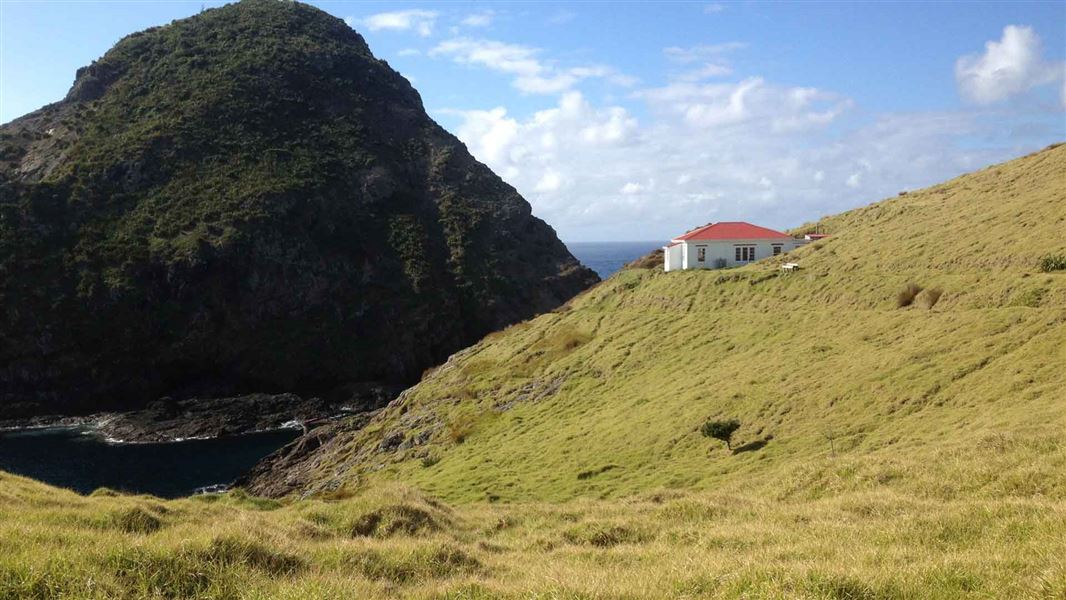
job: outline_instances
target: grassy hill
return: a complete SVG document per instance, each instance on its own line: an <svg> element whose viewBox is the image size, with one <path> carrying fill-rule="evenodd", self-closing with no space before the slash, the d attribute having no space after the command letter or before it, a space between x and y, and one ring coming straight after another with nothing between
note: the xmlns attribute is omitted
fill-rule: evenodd
<svg viewBox="0 0 1066 600"><path fill-rule="evenodd" d="M259 490L317 492L274 500L234 493L168 501L101 490L87 497L0 473L0 598L234 598L613 599L774 598L836 600L1066 598L1066 271L1043 272L1042 258L1066 254L1066 147L1058 147L817 223L833 236L781 259L800 262L803 270L784 276L772 260L737 270L669 273L641 268L620 273L556 311L494 334L430 373L361 430L352 422L310 436L321 448L276 459L276 471L253 482ZM708 419L739 419L731 449L699 432ZM900 308L899 294L909 283L943 292L935 304L927 293Z"/></svg>
<svg viewBox="0 0 1066 600"><path fill-rule="evenodd" d="M260 490L329 490L371 481L399 480L450 500L558 501L581 497L612 498L660 488L723 490L774 499L821 498L849 491L888 489L923 499L1066 497L1066 272L1042 272L1041 258L1066 254L1066 146L1057 147L811 224L832 236L788 255L734 270L663 273L659 268L621 272L560 309L494 334L426 376L363 430L328 439L322 448L256 484ZM708 419L739 419L733 452L699 432ZM933 306L927 291L903 308L898 295L910 284L942 292ZM780 262L797 261L803 269L790 275L779 272Z"/></svg>

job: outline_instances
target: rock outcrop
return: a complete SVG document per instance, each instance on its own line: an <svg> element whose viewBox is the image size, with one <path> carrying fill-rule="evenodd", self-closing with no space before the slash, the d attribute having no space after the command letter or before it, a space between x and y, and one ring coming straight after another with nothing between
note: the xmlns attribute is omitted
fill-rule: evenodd
<svg viewBox="0 0 1066 600"><path fill-rule="evenodd" d="M66 99L0 127L0 418L136 408L164 395L179 399L287 392L344 402L353 384L410 384L427 368L487 333L557 306L596 281L517 192L469 154L463 144L430 119L410 83L371 53L361 36L342 21L308 5L270 0L246 0L129 36L79 74Z"/></svg>

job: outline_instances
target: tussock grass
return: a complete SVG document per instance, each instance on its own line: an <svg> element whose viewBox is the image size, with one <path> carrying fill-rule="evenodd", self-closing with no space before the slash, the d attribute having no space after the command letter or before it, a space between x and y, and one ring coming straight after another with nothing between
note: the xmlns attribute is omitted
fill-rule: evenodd
<svg viewBox="0 0 1066 600"><path fill-rule="evenodd" d="M906 307L911 305L919 294L923 291L922 287L914 283L908 283L903 288L896 296L896 306L900 308Z"/></svg>
<svg viewBox="0 0 1066 600"><path fill-rule="evenodd" d="M1041 271L1046 272L1062 271L1066 269L1066 254L1058 254L1056 255L1047 255L1041 259L1040 266Z"/></svg>
<svg viewBox="0 0 1066 600"><path fill-rule="evenodd" d="M926 289L917 294L914 299L914 304L920 308L928 310L933 308L943 294L943 291L937 288Z"/></svg>
<svg viewBox="0 0 1066 600"><path fill-rule="evenodd" d="M168 526L149 534L93 527L96 516L142 510L147 499L133 496L82 496L5 474L0 502L0 598L26 600L61 598L253 599L401 598L624 598L628 599L695 598L888 598L1056 598L1065 593L1066 503L1039 498L925 500L887 490L842 493L831 498L781 501L728 493L663 490L617 500L575 500L567 503L465 504L452 506L409 488L377 485L339 500L312 499L286 502L266 511L224 494L211 503L190 499L151 502L166 511ZM360 516L392 514L405 523L413 507L432 516L437 526L398 530L388 535L346 535L345 527ZM1009 453L1018 440L990 439L987 443ZM304 535L310 523L328 534Z"/></svg>

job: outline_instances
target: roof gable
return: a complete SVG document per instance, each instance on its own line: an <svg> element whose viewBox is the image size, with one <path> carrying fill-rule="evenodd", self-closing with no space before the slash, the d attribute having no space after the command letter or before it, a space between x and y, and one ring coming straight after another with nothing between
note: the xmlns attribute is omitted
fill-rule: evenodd
<svg viewBox="0 0 1066 600"><path fill-rule="evenodd" d="M788 235L778 231L744 222L720 222L706 225L688 232L681 236L672 239L675 240L686 240L690 241L701 240L767 239L793 239Z"/></svg>

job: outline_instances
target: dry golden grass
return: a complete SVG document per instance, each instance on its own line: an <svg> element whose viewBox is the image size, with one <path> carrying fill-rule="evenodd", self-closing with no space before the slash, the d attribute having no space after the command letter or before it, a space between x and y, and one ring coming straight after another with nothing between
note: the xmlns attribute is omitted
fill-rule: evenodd
<svg viewBox="0 0 1066 600"><path fill-rule="evenodd" d="M80 496L0 473L0 599L93 598L414 598L418 599L561 598L756 598L851 599L1062 598L1066 592L1066 503L1036 499L927 501L886 491L845 493L827 499L784 502L720 492L654 491L620 501L579 500L566 503L472 504L450 506L407 488L385 485L341 500L262 501L235 494L172 501L113 495Z"/></svg>

